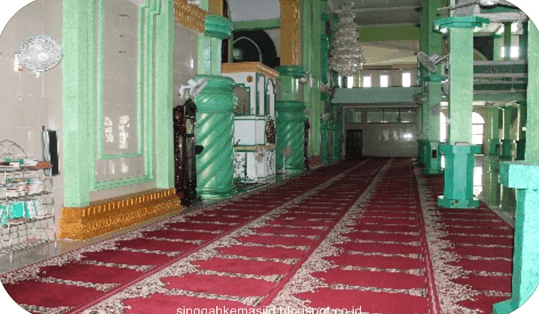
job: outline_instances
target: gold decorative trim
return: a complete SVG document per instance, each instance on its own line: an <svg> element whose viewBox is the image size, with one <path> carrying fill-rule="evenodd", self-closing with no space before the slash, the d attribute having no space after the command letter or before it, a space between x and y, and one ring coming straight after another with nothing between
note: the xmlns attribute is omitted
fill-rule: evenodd
<svg viewBox="0 0 539 314"><path fill-rule="evenodd" d="M301 65L301 42L300 19L300 9L299 0L280 0L281 22L281 65Z"/></svg>
<svg viewBox="0 0 539 314"><path fill-rule="evenodd" d="M118 199L114 199L95 202L85 207L63 207L61 221L60 219L58 238L61 239L84 240L109 232L123 228L170 212L179 211L183 208L178 197L175 193L175 189L170 189L137 194Z"/></svg>
<svg viewBox="0 0 539 314"><path fill-rule="evenodd" d="M236 146L235 150L239 152L255 152L259 150L260 149L264 149L270 151L276 150L275 149L275 144L265 144L267 145L248 146L242 146L240 145Z"/></svg>
<svg viewBox="0 0 539 314"><path fill-rule="evenodd" d="M190 29L199 33L203 33L205 29L205 19L207 12L203 10L196 6L188 4L186 0L174 0L174 18L175 22Z"/></svg>
<svg viewBox="0 0 539 314"><path fill-rule="evenodd" d="M261 63L257 62L240 62L236 63L223 63L222 66L221 73L228 73L251 72L256 72L262 74L271 79L276 80L279 76L279 72Z"/></svg>

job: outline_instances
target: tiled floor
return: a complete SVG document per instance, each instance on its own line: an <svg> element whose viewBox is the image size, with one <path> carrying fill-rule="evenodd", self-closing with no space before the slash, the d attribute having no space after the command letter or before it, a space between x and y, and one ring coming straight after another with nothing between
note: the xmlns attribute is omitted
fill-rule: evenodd
<svg viewBox="0 0 539 314"><path fill-rule="evenodd" d="M498 183L499 165L499 159L497 158L479 156L476 159L476 165L474 173L474 194L482 200L494 210L505 220L510 224L514 226L515 200L515 190L505 188ZM130 231L166 218L177 213L171 213L171 214L159 217L127 228L85 241L80 242L63 240L56 243L51 243L23 252L17 253L13 255L13 264L9 260L9 255L0 255L0 273L16 269L78 248L93 244L93 243ZM246 184L238 186L238 193L242 193L250 190L259 188L265 185L286 179L280 175L274 180L256 184ZM198 207L203 206L208 204L208 202L192 205L184 210L194 210Z"/></svg>

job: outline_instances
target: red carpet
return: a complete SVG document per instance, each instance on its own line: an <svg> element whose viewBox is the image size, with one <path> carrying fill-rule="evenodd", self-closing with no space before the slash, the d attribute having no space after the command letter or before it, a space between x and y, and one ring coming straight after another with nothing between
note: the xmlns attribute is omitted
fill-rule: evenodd
<svg viewBox="0 0 539 314"><path fill-rule="evenodd" d="M179 313L189 309L243 309L311 310L325 308L371 313L462 313L487 309L493 303L507 298L510 291L511 247L511 230L486 208L465 212L436 208L429 199L438 196L440 185L438 177L421 178L418 186L411 159L371 159L363 162L349 161L326 167L250 194L192 211L114 238L0 276L5 288L16 301L32 313Z"/></svg>
<svg viewBox="0 0 539 314"><path fill-rule="evenodd" d="M482 203L478 209L446 209L435 206L437 196L443 194L443 175L436 176L421 176L420 181L426 205L426 222L429 227L429 240L436 248L437 254L433 256L437 289L441 291L449 291L449 293L441 294L440 299L444 313L491 313L493 304L511 298L511 285L513 246L513 229Z"/></svg>

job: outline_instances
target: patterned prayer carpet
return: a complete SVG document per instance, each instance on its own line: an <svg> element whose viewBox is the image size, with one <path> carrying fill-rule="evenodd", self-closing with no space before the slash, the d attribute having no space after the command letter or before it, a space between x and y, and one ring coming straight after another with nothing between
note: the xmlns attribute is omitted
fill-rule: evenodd
<svg viewBox="0 0 539 314"><path fill-rule="evenodd" d="M435 198L440 192L440 177L417 177L410 159L370 159L363 161L348 161L317 169L309 173L249 194L192 211L93 245L0 276L5 288L15 301L32 313L199 313L222 313L233 309L239 313L294 313L314 313L323 309L335 309L334 313L490 313L491 304L510 297L512 230L486 208L470 211L444 210L435 206Z"/></svg>

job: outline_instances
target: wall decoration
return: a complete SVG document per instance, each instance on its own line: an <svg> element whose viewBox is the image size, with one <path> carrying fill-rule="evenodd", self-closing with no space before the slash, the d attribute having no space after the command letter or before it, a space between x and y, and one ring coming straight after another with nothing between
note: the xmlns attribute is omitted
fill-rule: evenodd
<svg viewBox="0 0 539 314"><path fill-rule="evenodd" d="M23 40L19 46L16 55L18 61L27 69L34 72L36 76L36 78L40 76L43 71L49 70L56 66L62 60L62 47L60 42L56 39L47 35L35 35Z"/></svg>

